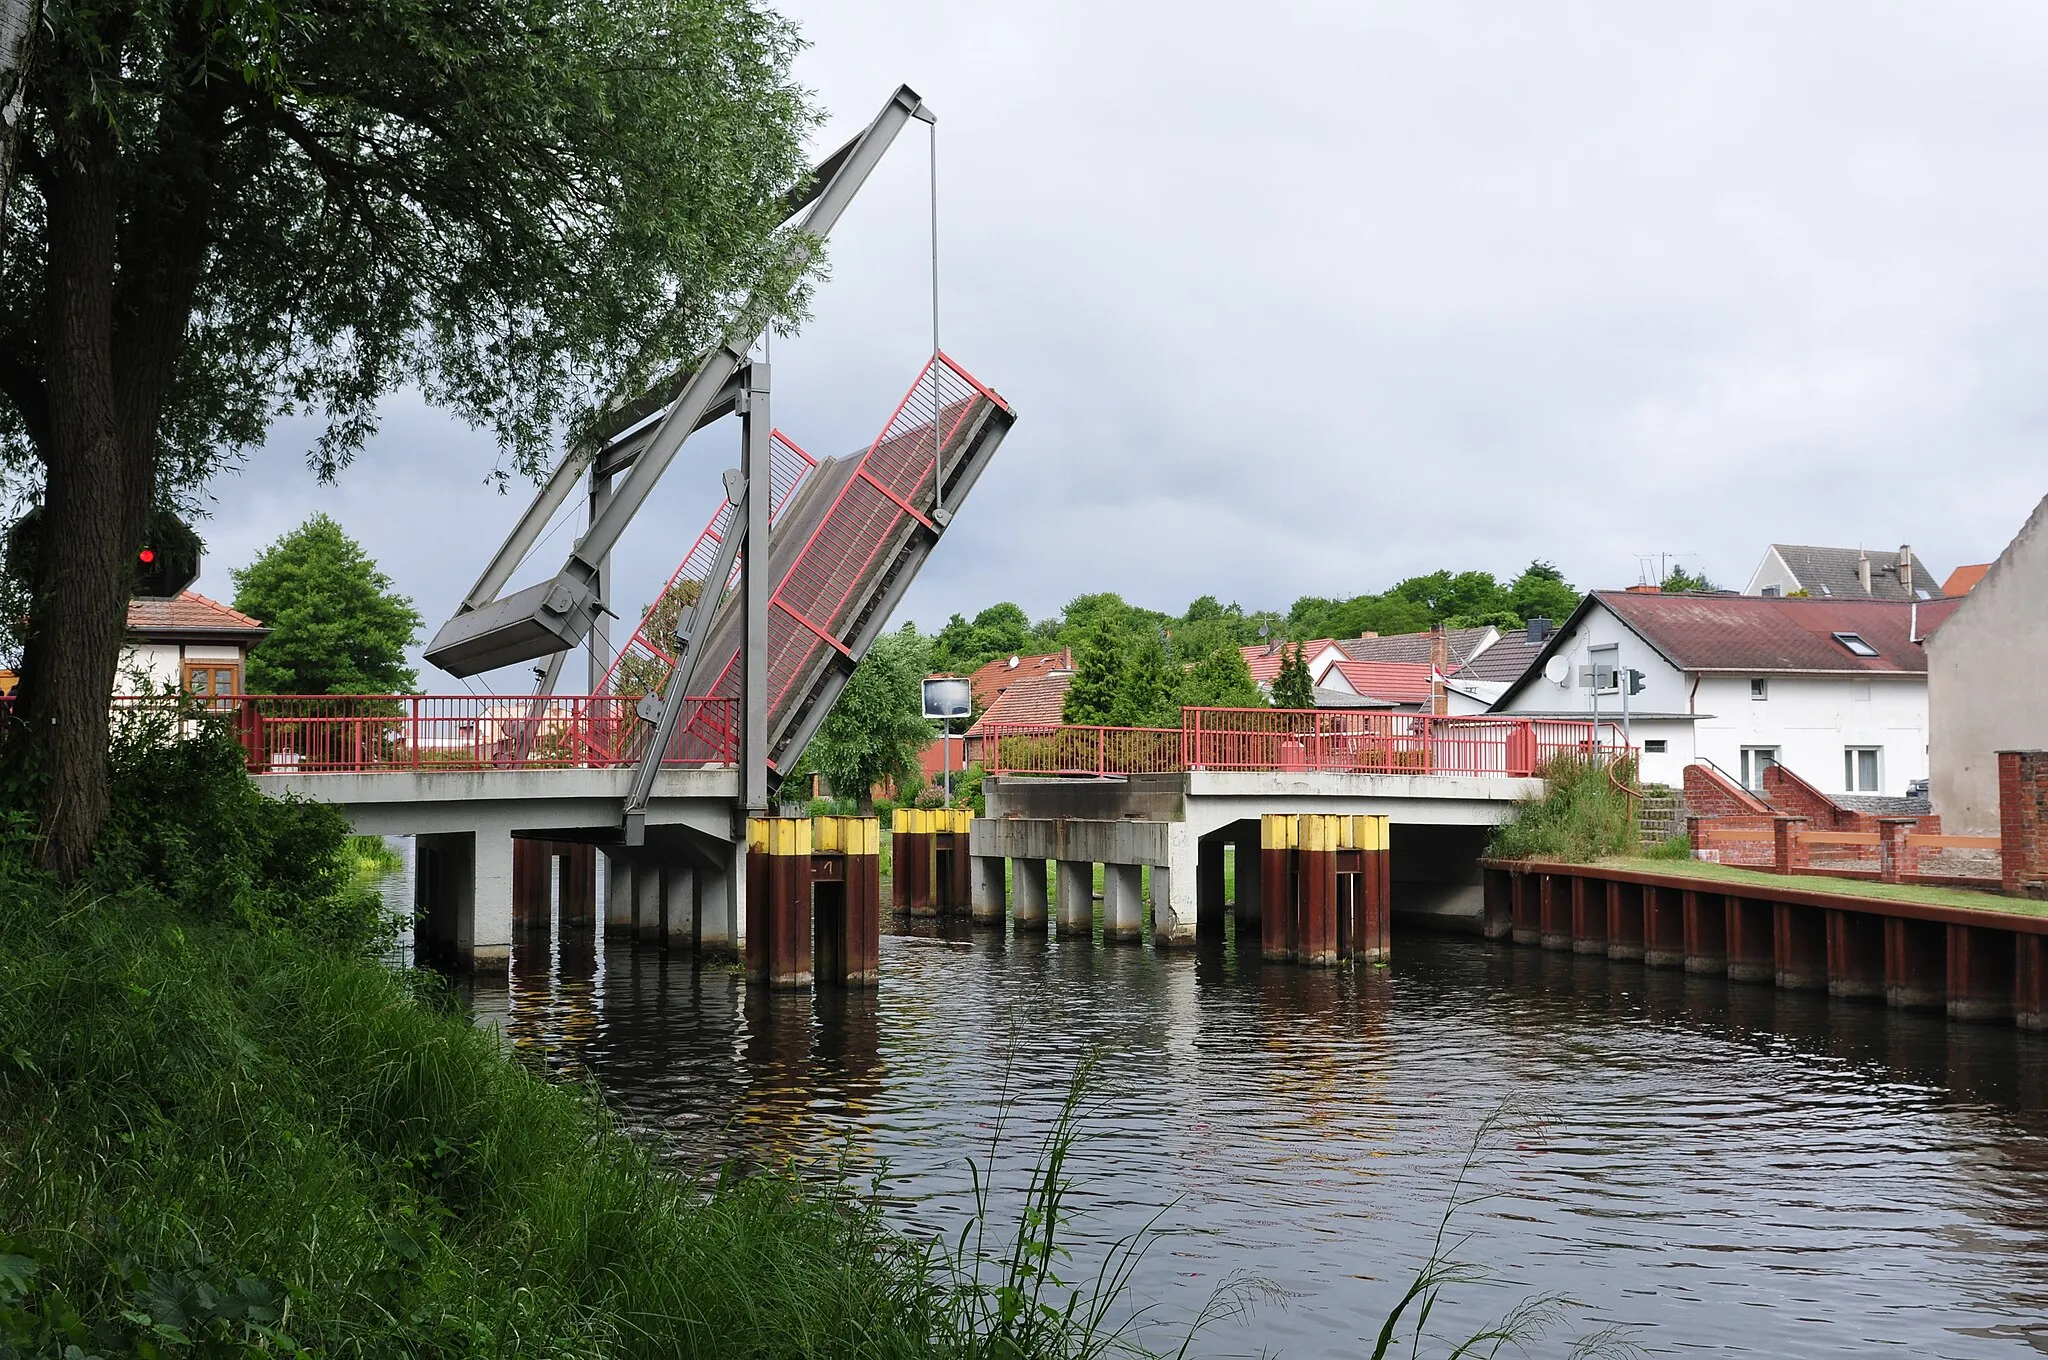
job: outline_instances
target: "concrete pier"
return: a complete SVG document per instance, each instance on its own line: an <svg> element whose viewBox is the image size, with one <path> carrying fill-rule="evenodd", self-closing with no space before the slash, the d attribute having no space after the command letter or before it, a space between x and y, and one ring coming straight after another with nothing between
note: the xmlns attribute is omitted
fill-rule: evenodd
<svg viewBox="0 0 2048 1360"><path fill-rule="evenodd" d="M1136 865L1104 865L1104 940L1115 942L1137 942L1142 939L1144 918L1143 882L1144 867Z"/></svg>
<svg viewBox="0 0 2048 1360"><path fill-rule="evenodd" d="M1056 903L1056 934L1061 937L1091 937L1094 927L1093 882L1094 861L1061 860L1057 862Z"/></svg>
<svg viewBox="0 0 2048 1360"><path fill-rule="evenodd" d="M1047 860L1040 858L1009 860L1011 866L1013 903L1012 920L1019 931L1045 932L1048 921L1048 881Z"/></svg>
<svg viewBox="0 0 2048 1360"><path fill-rule="evenodd" d="M973 877L970 896L970 917L976 925L1001 925L1006 908L1005 860L999 857L975 856L971 858Z"/></svg>

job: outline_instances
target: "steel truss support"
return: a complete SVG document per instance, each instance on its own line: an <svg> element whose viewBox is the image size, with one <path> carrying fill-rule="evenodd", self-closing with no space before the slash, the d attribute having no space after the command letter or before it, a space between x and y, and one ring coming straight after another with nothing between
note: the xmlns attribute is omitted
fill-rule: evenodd
<svg viewBox="0 0 2048 1360"><path fill-rule="evenodd" d="M426 650L426 659L459 678L569 649L581 644L607 609L602 582L604 561L690 433L737 408L741 394L735 378L774 307L772 298L750 297L722 343L635 399L614 403L601 422L594 444L565 457L481 576L456 615L444 624ZM898 133L911 120L936 121L913 90L899 86L866 130L819 165L788 201L792 220L801 213L791 247L792 261L799 275ZM498 595L567 498L584 469L595 463L599 479L625 466L625 480L615 486L560 570L552 578L500 599ZM762 481L763 516L770 495Z"/></svg>

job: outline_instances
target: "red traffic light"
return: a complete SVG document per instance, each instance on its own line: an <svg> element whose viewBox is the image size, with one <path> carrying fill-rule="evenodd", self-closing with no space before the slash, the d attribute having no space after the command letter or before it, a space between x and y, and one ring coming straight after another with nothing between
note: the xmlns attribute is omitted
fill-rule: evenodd
<svg viewBox="0 0 2048 1360"><path fill-rule="evenodd" d="M156 555L153 550L145 548L139 552L139 560L146 565L155 562Z"/></svg>

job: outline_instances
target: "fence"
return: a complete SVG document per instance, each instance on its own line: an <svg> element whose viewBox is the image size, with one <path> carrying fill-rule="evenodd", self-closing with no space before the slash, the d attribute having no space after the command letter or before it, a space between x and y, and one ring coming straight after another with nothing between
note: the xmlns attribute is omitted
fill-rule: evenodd
<svg viewBox="0 0 2048 1360"><path fill-rule="evenodd" d="M1695 853L1706 860L1782 874L1809 875L1943 886L1997 888L2000 876L1996 868L1975 872L1931 872L1925 862L1958 851L1981 855L2001 851L2000 837L1922 833L1911 829L1916 817L1878 818L1878 831L1806 830L1804 817L1774 816L1743 818L1693 818L1692 833Z"/></svg>
<svg viewBox="0 0 2048 1360"><path fill-rule="evenodd" d="M1079 725L984 724L980 736L989 773L1093 776L1174 773L1192 769L1528 776L1559 754L1615 755L1618 745L1598 743L1592 722L1375 712L1196 708L1185 708L1180 728L1121 728Z"/></svg>
<svg viewBox="0 0 2048 1360"><path fill-rule="evenodd" d="M289 696L243 695L183 702L223 720L241 744L251 773L387 772L401 770L481 770L515 768L610 768L637 764L652 728L636 716L633 699L615 696ZM680 766L728 765L737 761L738 731L734 702L727 698L692 697L663 762ZM175 717L181 701L154 696L122 696L115 699L116 712L159 709Z"/></svg>

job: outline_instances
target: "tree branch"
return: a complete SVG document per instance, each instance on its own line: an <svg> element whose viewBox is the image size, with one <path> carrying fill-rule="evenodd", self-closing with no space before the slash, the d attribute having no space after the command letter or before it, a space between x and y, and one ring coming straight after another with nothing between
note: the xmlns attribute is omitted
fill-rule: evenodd
<svg viewBox="0 0 2048 1360"><path fill-rule="evenodd" d="M39 455L48 463L51 434L47 389L39 372L13 354L0 354L0 388L20 417Z"/></svg>

